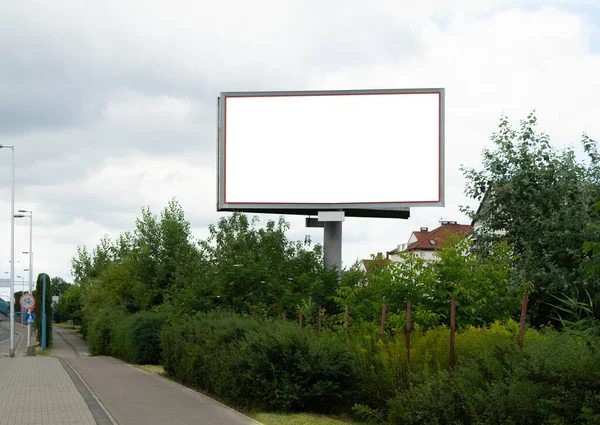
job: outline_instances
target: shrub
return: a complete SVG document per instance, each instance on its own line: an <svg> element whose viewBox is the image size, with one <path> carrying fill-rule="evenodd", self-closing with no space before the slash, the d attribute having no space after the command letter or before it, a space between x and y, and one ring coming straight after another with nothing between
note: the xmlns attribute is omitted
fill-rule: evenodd
<svg viewBox="0 0 600 425"><path fill-rule="evenodd" d="M310 328L301 329L295 324L252 319L230 313L214 312L199 315L193 318L181 319L164 327L161 336L166 371L177 379L228 400L238 406L270 410L290 411L297 410L320 411L331 411L349 407L356 393L358 364L355 356L348 350L341 339L328 333L319 336Z"/></svg>
<svg viewBox="0 0 600 425"><path fill-rule="evenodd" d="M454 372L442 371L428 375L424 374L414 376L409 389L400 392L390 403L389 421L394 424L536 424L544 423L561 424L600 424L600 352L595 348L599 341L584 340L553 330L545 330L541 332L531 331L521 352L514 344L498 344L482 357L470 356L460 361Z"/></svg>
<svg viewBox="0 0 600 425"><path fill-rule="evenodd" d="M207 391L214 393L221 374L221 361L226 347L232 342L242 337L251 329L259 329L259 323L233 313L213 311L206 313L200 313L192 317L180 317L165 325L161 332L161 344L165 371L181 382L194 385Z"/></svg>
<svg viewBox="0 0 600 425"><path fill-rule="evenodd" d="M227 371L228 378L223 390L235 403L245 407L256 407L268 410L296 411L300 410L328 412L348 408L355 398L358 373L358 361L346 347L342 340L328 333L319 336L310 329L301 329L294 324L268 323L262 329L248 333L245 338L232 344Z"/></svg>
<svg viewBox="0 0 600 425"><path fill-rule="evenodd" d="M112 351L114 340L114 334L116 326L123 319L124 315L121 310L113 309L102 309L90 320L86 329L86 338L89 350L92 355L112 355Z"/></svg>
<svg viewBox="0 0 600 425"><path fill-rule="evenodd" d="M161 360L161 355L160 332L166 318L164 314L143 311L126 317L115 325L114 336L112 343L112 355L131 363L142 364L159 364Z"/></svg>

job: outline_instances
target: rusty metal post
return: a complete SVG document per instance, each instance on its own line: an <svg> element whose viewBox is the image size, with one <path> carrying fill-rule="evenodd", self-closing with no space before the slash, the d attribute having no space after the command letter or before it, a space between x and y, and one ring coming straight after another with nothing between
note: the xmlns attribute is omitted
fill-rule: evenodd
<svg viewBox="0 0 600 425"><path fill-rule="evenodd" d="M301 329L303 325L303 314L301 308L299 311L299 325Z"/></svg>
<svg viewBox="0 0 600 425"><path fill-rule="evenodd" d="M385 302L382 306L382 315L381 320L380 335L380 339L383 339L384 333L385 324L386 316L386 305Z"/></svg>
<svg viewBox="0 0 600 425"><path fill-rule="evenodd" d="M522 307L520 319L519 345L522 348L524 342L524 338L526 326L526 320L528 301L528 295L523 295L522 303Z"/></svg>
<svg viewBox="0 0 600 425"><path fill-rule="evenodd" d="M450 324L450 368L453 369L455 364L455 342L456 312L456 301L454 297L452 297L451 301Z"/></svg>
<svg viewBox="0 0 600 425"><path fill-rule="evenodd" d="M318 332L320 333L322 330L322 318L323 320L322 313L322 306L323 305L319 304L318 311Z"/></svg>
<svg viewBox="0 0 600 425"><path fill-rule="evenodd" d="M347 303L345 306L345 310L344 327L346 331L348 329L349 315L349 307Z"/></svg>

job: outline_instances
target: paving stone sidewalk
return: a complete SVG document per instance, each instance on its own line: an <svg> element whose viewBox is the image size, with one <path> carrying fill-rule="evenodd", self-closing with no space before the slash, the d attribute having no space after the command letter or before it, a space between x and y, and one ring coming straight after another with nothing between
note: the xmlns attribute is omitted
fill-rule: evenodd
<svg viewBox="0 0 600 425"><path fill-rule="evenodd" d="M0 375L2 384L0 386L0 425L96 425L94 418L86 402L62 365L57 358L46 357L16 357L12 358L0 358Z"/></svg>

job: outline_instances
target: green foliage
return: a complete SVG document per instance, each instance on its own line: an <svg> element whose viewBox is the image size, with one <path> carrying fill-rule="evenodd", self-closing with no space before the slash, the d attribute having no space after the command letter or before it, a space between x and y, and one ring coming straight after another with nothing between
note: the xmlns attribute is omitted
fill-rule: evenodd
<svg viewBox="0 0 600 425"><path fill-rule="evenodd" d="M114 336L112 344L112 355L134 364L159 364L161 360L160 332L166 320L166 316L160 313L146 312L138 312L138 313L128 316L116 324L114 331Z"/></svg>
<svg viewBox="0 0 600 425"><path fill-rule="evenodd" d="M516 276L519 282L531 282L536 290L530 295L529 314L534 324L545 323L550 316L549 294L570 293L574 284L586 287L591 284L582 271L585 256L581 246L590 239L589 223L598 222L598 216L591 207L600 197L600 168L596 142L583 134L582 147L588 157L588 161L579 161L572 147L559 150L552 146L548 135L537 132L535 114L530 114L520 125L519 129L514 129L505 117L501 119L499 130L490 136L495 149L484 149L482 169L462 168L467 181L466 195L484 203L478 212L465 210L481 224L477 237L479 247L484 249L488 242L501 239L508 241L517 255Z"/></svg>
<svg viewBox="0 0 600 425"><path fill-rule="evenodd" d="M551 330L540 332L530 332L522 352L515 343L499 342L483 356L466 356L461 359L452 374L447 370L440 370L434 373L413 374L410 387L398 393L390 404L389 419L392 424L536 424L544 423L567 424L596 424L600 416L600 352L592 344L587 344L572 335Z"/></svg>
<svg viewBox="0 0 600 425"><path fill-rule="evenodd" d="M349 405L356 390L356 379L357 365L356 358L347 350L343 341L331 334L318 335L310 328L300 329L297 325L246 318L230 313L214 313L200 314L193 318L182 318L164 327L162 333L165 370L175 378L226 399L239 406L272 410L293 411L297 410L318 411L334 411Z"/></svg>
<svg viewBox="0 0 600 425"><path fill-rule="evenodd" d="M125 315L122 310L111 308L105 308L98 311L96 315L90 320L87 328L86 337L90 354L95 355L112 355L115 341L115 332L119 323L124 319Z"/></svg>
<svg viewBox="0 0 600 425"><path fill-rule="evenodd" d="M55 307L55 321L60 323L65 321L72 320L75 325L80 325L82 317L82 301L83 289L81 285L70 285L68 289L60 295L59 301Z"/></svg>
<svg viewBox="0 0 600 425"><path fill-rule="evenodd" d="M589 292L585 290L587 301L580 301L580 297L576 288L575 295L571 296L564 294L561 296L553 296L557 302L550 304L555 309L557 317L565 330L582 335L592 334L600 337L600 321L594 317L594 302Z"/></svg>
<svg viewBox="0 0 600 425"><path fill-rule="evenodd" d="M67 282L62 278L60 277L53 277L52 279L51 277L52 292L52 296L61 296L69 290L71 286L71 284Z"/></svg>
<svg viewBox="0 0 600 425"><path fill-rule="evenodd" d="M405 327L407 299L412 301L412 322L427 327L434 327L448 322L450 299L455 296L457 303L457 326L490 324L497 320L504 321L515 315L519 310L521 295L526 288L514 284L513 273L514 256L510 246L505 242L491 243L486 257L474 250L474 242L459 235L450 235L448 244L434 253L435 262L428 261L418 254L410 251L399 254L400 260L396 262L380 263L368 276L368 284L345 285L337 290L336 302L341 306L348 304L355 320L375 321L381 317L381 304L386 303L388 315L386 330Z"/></svg>
<svg viewBox="0 0 600 425"><path fill-rule="evenodd" d="M45 296L46 294L45 303L46 325L46 343L47 347L51 347L52 343L52 300L51 296L52 290L51 279L47 274L43 273L38 275L34 295L36 302L36 307L35 305L36 314L34 326L37 331L37 340L40 344L42 340L43 296L43 282L45 276L46 287Z"/></svg>

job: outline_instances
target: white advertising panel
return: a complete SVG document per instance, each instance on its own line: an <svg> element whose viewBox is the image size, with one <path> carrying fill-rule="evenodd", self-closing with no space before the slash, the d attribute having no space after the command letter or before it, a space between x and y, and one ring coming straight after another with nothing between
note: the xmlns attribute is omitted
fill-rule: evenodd
<svg viewBox="0 0 600 425"><path fill-rule="evenodd" d="M407 90L376 90L321 92L278 92L222 93L219 102L218 210L293 210L390 209L414 206L443 206L444 202L444 89L411 89Z"/></svg>

